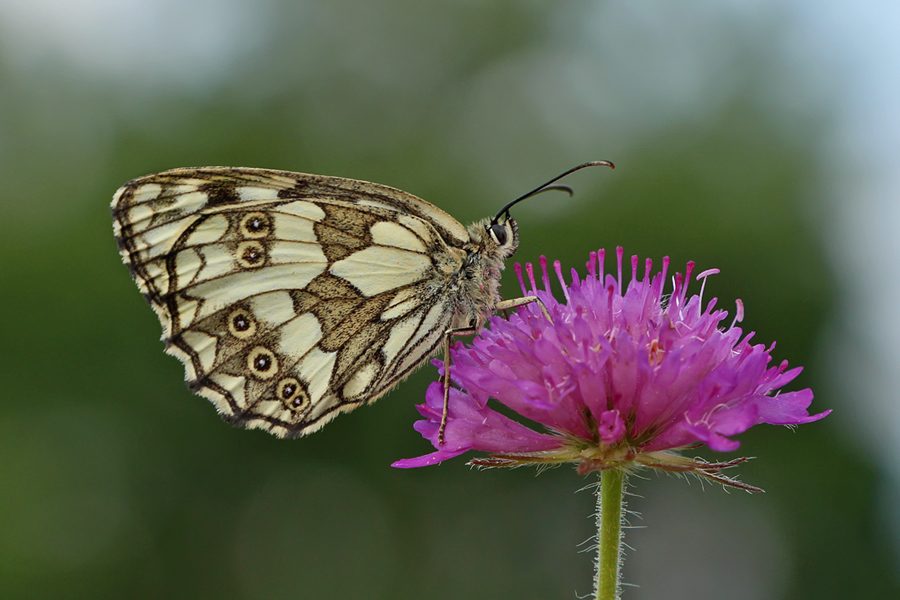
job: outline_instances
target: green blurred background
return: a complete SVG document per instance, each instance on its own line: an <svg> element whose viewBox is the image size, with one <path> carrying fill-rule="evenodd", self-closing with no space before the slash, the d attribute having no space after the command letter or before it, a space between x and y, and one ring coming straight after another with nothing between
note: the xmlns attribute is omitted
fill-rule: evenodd
<svg viewBox="0 0 900 600"><path fill-rule="evenodd" d="M626 599L900 598L896 408L890 312L897 290L882 283L896 274L892 241L900 221L891 211L900 188L870 156L896 159L894 81L882 81L897 68L897 8L887 2L772 2L380 1L46 0L2 0L0 6L0 348L0 598L455 598L573 598L591 591L592 496L573 469L473 472L460 459L422 470L392 470L390 462L430 451L412 426L434 370L426 367L377 404L346 415L310 438L286 441L224 425L208 402L187 392L180 363L163 354L157 322L116 253L107 206L115 188L131 178L172 167L218 165L270 167L372 180L410 191L469 223L580 161L609 158L617 169L583 171L567 179L576 196L543 195L517 207L521 262L546 256L579 267L593 248L623 246L629 254L723 270L706 287L727 308L741 297L757 342L779 341L773 356L807 368L791 389L814 388L814 410L836 409L827 420L795 430L764 426L742 435L740 478L768 491L752 496L651 474L633 481L625 569ZM506 278L506 297L519 293L513 279Z"/></svg>

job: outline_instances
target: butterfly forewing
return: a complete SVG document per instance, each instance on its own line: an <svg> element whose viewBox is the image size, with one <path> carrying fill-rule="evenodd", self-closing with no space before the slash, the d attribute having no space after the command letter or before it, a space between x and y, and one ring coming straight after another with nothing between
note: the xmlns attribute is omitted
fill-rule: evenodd
<svg viewBox="0 0 900 600"><path fill-rule="evenodd" d="M168 171L129 182L115 194L112 206L115 233L124 262L162 323L167 352L182 360L190 388L211 400L225 419L250 428L264 428L279 436L295 436L313 432L339 413L380 397L436 350L448 328L459 320L460 277L472 255L472 240L463 225L433 205L394 188L360 181L271 170L232 168L200 168ZM480 303L493 306L495 285L490 295Z"/></svg>

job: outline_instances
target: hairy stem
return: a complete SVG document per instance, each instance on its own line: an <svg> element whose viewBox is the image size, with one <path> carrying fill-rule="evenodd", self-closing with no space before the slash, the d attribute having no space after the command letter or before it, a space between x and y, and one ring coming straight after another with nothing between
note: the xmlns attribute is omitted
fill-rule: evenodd
<svg viewBox="0 0 900 600"><path fill-rule="evenodd" d="M602 470L600 485L597 490L597 550L595 600L617 600L619 596L619 573L621 546L621 532L624 477L624 472L619 469Z"/></svg>

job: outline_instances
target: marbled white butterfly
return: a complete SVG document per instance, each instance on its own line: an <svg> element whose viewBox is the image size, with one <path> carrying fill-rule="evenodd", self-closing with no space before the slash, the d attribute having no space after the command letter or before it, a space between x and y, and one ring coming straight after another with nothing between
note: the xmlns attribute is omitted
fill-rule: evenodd
<svg viewBox="0 0 900 600"><path fill-rule="evenodd" d="M477 332L495 310L520 305L535 298L500 301L499 273L518 246L517 227L508 210L518 201L549 189L567 189L550 184L582 167L613 164L597 161L577 166L501 208L495 216L466 227L437 207L399 189L357 180L264 169L216 167L175 169L135 179L118 189L112 201L114 229L120 252L139 288L160 319L167 353L184 362L189 389L211 400L225 420L244 427L265 429L282 438L311 434L339 414L378 399L444 345L446 363L451 335Z"/></svg>

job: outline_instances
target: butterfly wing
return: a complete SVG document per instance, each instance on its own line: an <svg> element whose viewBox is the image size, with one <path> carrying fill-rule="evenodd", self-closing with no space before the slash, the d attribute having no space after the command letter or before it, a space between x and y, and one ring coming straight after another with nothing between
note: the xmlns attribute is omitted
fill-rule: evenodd
<svg viewBox="0 0 900 600"><path fill-rule="evenodd" d="M125 264L162 323L166 351L184 362L189 388L211 400L225 420L247 427L265 429L279 436L300 436L318 429L338 414L380 397L435 351L453 318L456 303L450 289L466 255L463 247L469 240L464 226L436 207L400 190L368 182L271 170L215 167L173 170L133 180L118 190L112 204L115 235Z"/></svg>

